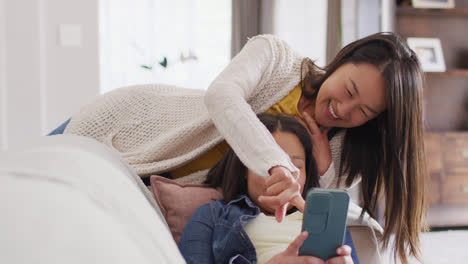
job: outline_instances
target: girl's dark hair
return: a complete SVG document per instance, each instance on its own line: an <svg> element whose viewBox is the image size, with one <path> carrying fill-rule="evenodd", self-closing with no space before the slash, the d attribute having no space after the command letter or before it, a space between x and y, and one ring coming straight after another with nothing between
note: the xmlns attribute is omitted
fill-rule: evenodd
<svg viewBox="0 0 468 264"><path fill-rule="evenodd" d="M228 202L236 198L240 195L248 193L246 176L247 174L247 169L231 148L223 157L215 166L211 168L204 183L214 188L221 188L224 197L224 201ZM319 186L319 178L315 161L312 155L312 146L309 134L304 126L297 120L293 117L284 115L260 114L258 118L272 134L277 131L293 133L298 137L304 149L306 157L306 181L304 186L302 195L304 199L307 192L310 188Z"/></svg>
<svg viewBox="0 0 468 264"><path fill-rule="evenodd" d="M346 172L348 175L345 182L348 187L358 175L362 175L362 193L364 201L363 209L372 215L381 196L385 194L385 224L383 242L383 248L388 246L391 234L395 235L394 257L398 254L402 262L407 263L407 252L420 260L420 248L419 233L427 228L425 223L426 203L426 168L423 135L424 131L422 115L423 109L423 75L420 68L420 64L414 52L394 33L378 33L356 41L344 47L329 65L322 69L318 67L309 59L304 59L301 67L305 74L301 83L304 96L312 100L316 97L323 82L341 66L348 63L373 65L379 69L385 82L386 91L387 109L377 117L361 126L347 129L342 152L340 168L340 179Z"/></svg>

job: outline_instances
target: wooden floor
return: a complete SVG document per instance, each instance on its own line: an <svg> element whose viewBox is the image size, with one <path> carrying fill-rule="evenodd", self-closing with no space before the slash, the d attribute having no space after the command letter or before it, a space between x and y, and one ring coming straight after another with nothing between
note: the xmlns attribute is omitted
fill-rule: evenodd
<svg viewBox="0 0 468 264"><path fill-rule="evenodd" d="M421 241L423 258L424 264L441 264L445 263L456 264L460 263L461 264L468 263L468 252L467 248L468 242L468 229L464 230L454 230L431 232L423 233L421 236ZM411 261L410 264L419 263L416 261Z"/></svg>
<svg viewBox="0 0 468 264"><path fill-rule="evenodd" d="M441 206L437 205L432 205L428 213L427 217L429 222L433 228L457 227L464 226L468 226L468 206L464 205L450 205L452 206L445 205Z"/></svg>

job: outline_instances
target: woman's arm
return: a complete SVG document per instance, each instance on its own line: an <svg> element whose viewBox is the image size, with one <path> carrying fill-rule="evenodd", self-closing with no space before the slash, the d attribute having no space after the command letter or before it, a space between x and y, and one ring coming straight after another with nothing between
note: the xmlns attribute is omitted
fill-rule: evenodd
<svg viewBox="0 0 468 264"><path fill-rule="evenodd" d="M299 170L294 166L289 157L278 145L271 134L257 117L249 102L253 97L272 96L259 93L265 83L274 78L275 69L293 69L295 65L292 58L298 58L284 43L271 37L260 36L252 38L219 76L214 81L207 90L205 97L205 104L215 126L244 164L255 173L262 176L277 175L295 182L293 175L298 175ZM283 197L276 196L279 204L272 200L267 202L274 208L277 219L281 223L289 202L297 203L304 202L299 192L291 189L281 191ZM261 98L266 102L271 98Z"/></svg>
<svg viewBox="0 0 468 264"><path fill-rule="evenodd" d="M185 227L179 243L179 249L187 263L208 263L206 264L215 263L214 258L212 244L212 237L214 225L213 218L211 211L211 204L206 204L196 210Z"/></svg>
<svg viewBox="0 0 468 264"><path fill-rule="evenodd" d="M293 172L299 171L290 160L288 156L276 143L271 134L258 119L248 101L258 89L261 82L270 78L275 67L280 63L282 54L273 54L270 41L265 37L255 37L249 41L241 51L214 81L209 87L205 96L205 103L209 113L217 129L233 149L243 163L254 172L265 177L269 175L269 170L275 166L282 166Z"/></svg>

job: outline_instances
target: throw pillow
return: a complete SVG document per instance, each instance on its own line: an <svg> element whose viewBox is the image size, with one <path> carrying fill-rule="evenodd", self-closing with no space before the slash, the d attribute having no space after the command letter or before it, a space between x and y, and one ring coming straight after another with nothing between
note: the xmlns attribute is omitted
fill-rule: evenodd
<svg viewBox="0 0 468 264"><path fill-rule="evenodd" d="M184 228L192 215L198 207L211 202L222 199L222 195L220 191L203 184L181 184L169 179L159 176L151 176L150 182L153 193L158 204L168 224L174 240L178 243L182 234Z"/></svg>

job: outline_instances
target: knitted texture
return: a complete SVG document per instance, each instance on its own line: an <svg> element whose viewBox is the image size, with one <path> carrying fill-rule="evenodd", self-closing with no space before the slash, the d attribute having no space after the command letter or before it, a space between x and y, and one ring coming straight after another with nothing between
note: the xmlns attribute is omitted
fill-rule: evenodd
<svg viewBox="0 0 468 264"><path fill-rule="evenodd" d="M268 170L275 166L283 166L294 172L298 171L290 160L288 155L277 145L271 134L258 119L255 114L264 112L287 95L300 81L302 57L298 55L284 42L272 36L258 36L249 40L245 47L232 61L229 65L216 79L209 88L205 96L205 102L210 115L217 128L244 164L255 173L262 176L268 176Z"/></svg>
<svg viewBox="0 0 468 264"><path fill-rule="evenodd" d="M186 89L165 85L143 85L117 89L98 98L86 106L76 115L75 115L63 133L92 137L115 149L121 153L123 160L131 166L141 175L153 174L166 171L185 161L190 160L221 141L221 137L209 120L209 117L203 102L203 91Z"/></svg>
<svg viewBox="0 0 468 264"><path fill-rule="evenodd" d="M81 109L79 113L73 116L64 133L92 137L119 151L124 161L134 168L139 175L155 174L168 171L183 165L197 157L225 139L248 168L260 175L267 176L270 168L277 165L283 166L293 171L298 171L292 163L287 155L276 143L273 137L255 115L264 112L288 94L300 81L300 68L303 57L298 55L284 42L271 35L263 35L251 38L242 50L213 82L207 91L185 89L167 85L158 84L134 86L118 89L101 96Z"/></svg>

